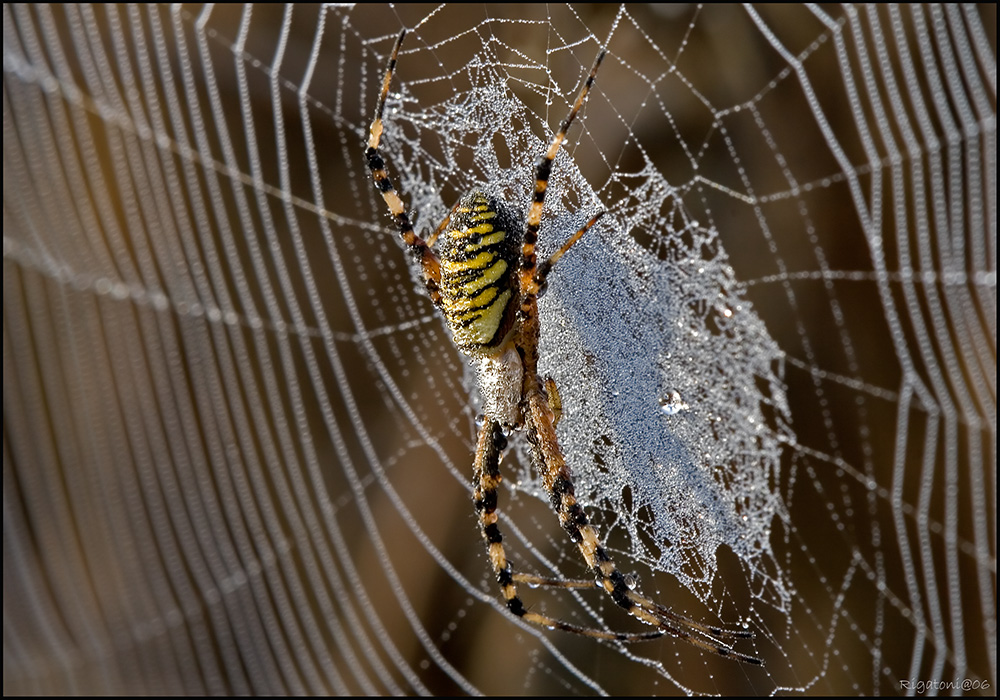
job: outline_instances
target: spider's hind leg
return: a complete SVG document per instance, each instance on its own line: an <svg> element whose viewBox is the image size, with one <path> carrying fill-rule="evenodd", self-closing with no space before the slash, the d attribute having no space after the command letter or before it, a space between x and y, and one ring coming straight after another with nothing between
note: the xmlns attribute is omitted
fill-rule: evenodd
<svg viewBox="0 0 1000 700"><path fill-rule="evenodd" d="M526 609L518 595L514 574L505 554L496 511L498 496L498 489L502 479L499 469L500 455L508 443L499 422L487 418L479 432L474 464L476 484L474 499L482 535L487 547L489 559L509 611L528 622L548 628L561 630L604 640L626 642L646 641L660 637L665 633L660 630L642 633L619 633L583 627L563 622Z"/></svg>
<svg viewBox="0 0 1000 700"><path fill-rule="evenodd" d="M554 418L549 401L535 382L528 382L525 418L531 457L535 468L541 476L561 525L569 537L578 547L595 578L597 587L605 591L619 607L641 621L705 651L748 664L763 665L760 659L734 650L724 639L749 638L754 635L746 630L731 630L708 625L676 613L633 590L634 583L618 569L576 497L573 482L554 431ZM518 577L524 582L568 588L584 587L572 582L568 584L555 584L549 579Z"/></svg>

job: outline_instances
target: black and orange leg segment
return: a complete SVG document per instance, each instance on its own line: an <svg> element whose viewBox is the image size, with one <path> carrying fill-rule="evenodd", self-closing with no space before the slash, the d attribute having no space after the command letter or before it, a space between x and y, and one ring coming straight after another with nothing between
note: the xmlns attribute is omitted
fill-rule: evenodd
<svg viewBox="0 0 1000 700"><path fill-rule="evenodd" d="M383 119L385 104L397 61L399 50L406 33L405 29L400 32L390 56L370 130L368 143L365 153L366 161L376 187L389 209L403 243L420 264L425 284L432 300L437 306L441 305L440 284L441 272L439 259L427 243L415 233L403 202L388 174L386 165L379 149L383 128Z"/></svg>
<svg viewBox="0 0 1000 700"><path fill-rule="evenodd" d="M619 570L600 540L598 533L576 498L573 483L556 437L550 402L534 381L526 377L526 427L532 461L542 480L561 525L571 540L576 543L597 583L573 582L558 584L555 580L532 577L521 577L524 582L539 585L553 585L566 588L575 588L595 585L608 593L617 605L639 620L705 651L749 664L762 665L760 659L734 650L723 639L751 638L754 634L745 630L733 630L707 625L675 613L635 592L635 584Z"/></svg>
<svg viewBox="0 0 1000 700"><path fill-rule="evenodd" d="M596 58L589 75L580 91L576 101L559 129L545 154L539 157L536 163L535 174L536 179L533 199L528 213L523 241L520 274L522 306L531 302L526 297L533 298L538 294L539 282L536 278L536 255L535 251L545 197L553 163L571 125L585 102L606 52L602 49ZM587 225L577 234L576 239L583 234L592 223Z"/></svg>
<svg viewBox="0 0 1000 700"><path fill-rule="evenodd" d="M547 277L556 263L594 224L606 213L602 211L593 217L581 228L575 233L554 253L546 260L537 265L535 277L537 285L537 294L539 295L543 293L547 285Z"/></svg>
<svg viewBox="0 0 1000 700"><path fill-rule="evenodd" d="M438 238L445 230L451 221L455 213L462 204L462 200L461 199L455 203L448 214L435 231L427 240L426 242L428 246L433 247Z"/></svg>
<svg viewBox="0 0 1000 700"><path fill-rule="evenodd" d="M526 609L518 595L516 584L517 575L513 573L503 546L503 538L498 526L497 504L499 487L502 479L499 469L500 456L508 443L499 423L487 418L479 432L474 463L475 488L474 499L482 536L486 545L489 559L507 608L510 612L528 622L548 628L561 630L608 641L631 642L646 641L661 637L665 632L655 631L643 633L618 633L573 625Z"/></svg>

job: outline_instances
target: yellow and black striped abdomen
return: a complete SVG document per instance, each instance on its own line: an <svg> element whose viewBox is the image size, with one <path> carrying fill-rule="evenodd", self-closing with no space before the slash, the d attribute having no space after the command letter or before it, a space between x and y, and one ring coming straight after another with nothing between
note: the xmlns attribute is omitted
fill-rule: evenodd
<svg viewBox="0 0 1000 700"><path fill-rule="evenodd" d="M451 218L449 228L437 239L441 264L441 307L451 330L455 344L467 353L478 353L499 346L513 325L518 301L516 272L519 263L522 228L519 218L501 202L478 191L474 191L462 199Z"/></svg>

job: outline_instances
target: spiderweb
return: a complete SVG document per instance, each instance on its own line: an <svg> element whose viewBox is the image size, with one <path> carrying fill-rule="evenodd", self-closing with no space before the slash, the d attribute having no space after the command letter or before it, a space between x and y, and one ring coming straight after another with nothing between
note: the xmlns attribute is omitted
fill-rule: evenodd
<svg viewBox="0 0 1000 700"><path fill-rule="evenodd" d="M52 7L4 5L4 687L6 693L810 693L996 693L996 22L994 6L845 7L607 6ZM539 242L544 255L601 209L608 213L556 267L542 306L541 371L556 380L564 409L558 432L581 497L619 565L648 596L698 620L753 630L735 648L763 659L763 668L735 664L671 638L624 647L524 625L505 613L478 534L469 488L478 405L474 381L409 265L364 165L361 151L389 49L401 26L410 28L387 105L383 146L391 174L426 235L470 186L486 187L521 207L530 200L533 162L564 115L599 48L609 50L594 90L555 165ZM576 579L587 572L550 511L518 434L502 465L501 526L516 569ZM572 623L615 630L642 629L604 595L523 588L525 604Z"/></svg>

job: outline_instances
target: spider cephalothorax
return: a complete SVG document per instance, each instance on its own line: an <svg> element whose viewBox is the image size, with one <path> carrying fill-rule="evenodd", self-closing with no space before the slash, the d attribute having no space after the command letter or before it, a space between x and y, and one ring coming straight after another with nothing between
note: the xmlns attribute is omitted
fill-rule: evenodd
<svg viewBox="0 0 1000 700"><path fill-rule="evenodd" d="M597 213L550 257L538 265L535 250L551 168L567 132L586 99L606 52L600 51L575 102L549 146L536 162L534 193L524 221L508 203L475 190L460 200L427 242L415 233L402 200L390 181L379 147L382 134L384 106L406 30L402 31L394 46L381 87L365 155L373 180L395 221L401 240L419 264L427 292L447 322L454 344L475 361L484 414L479 431L474 460L474 502L490 562L509 611L527 622L601 639L628 642L647 640L669 634L714 654L758 665L761 660L736 651L724 640L753 637L751 632L709 626L676 613L636 592L634 583L617 569L575 495L573 481L554 430L560 403L553 380L540 380L537 369L539 330L537 298L555 264L604 213ZM497 505L500 457L507 444L506 433L515 428L525 431L533 464L539 472L561 525L581 552L593 577L588 581L569 581L514 573L507 560L498 523ZM517 592L516 583L564 588L601 588L625 611L654 628L649 632L621 633L572 625L525 608Z"/></svg>

